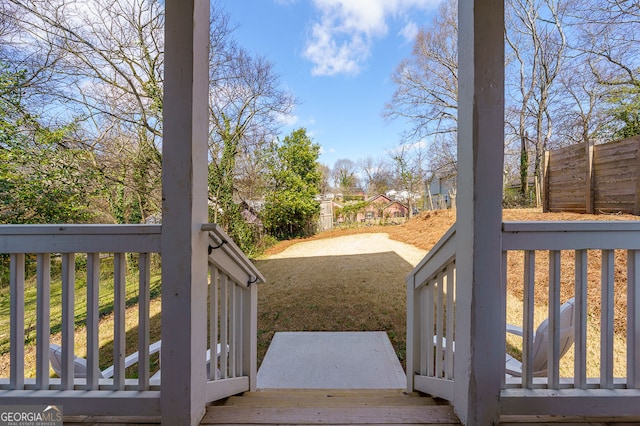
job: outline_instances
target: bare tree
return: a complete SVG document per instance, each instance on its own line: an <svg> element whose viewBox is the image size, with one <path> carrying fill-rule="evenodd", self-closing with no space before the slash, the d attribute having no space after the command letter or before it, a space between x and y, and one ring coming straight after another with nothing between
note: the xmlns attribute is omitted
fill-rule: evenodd
<svg viewBox="0 0 640 426"><path fill-rule="evenodd" d="M335 162L332 172L332 177L336 188L342 191L343 195L349 195L354 192L358 185L357 166L351 159L340 159Z"/></svg>
<svg viewBox="0 0 640 426"><path fill-rule="evenodd" d="M640 66L640 52L638 48L640 41L640 5L637 1L601 0L597 2L577 1L576 13L583 22L579 28L581 39L577 48L587 55L590 67L596 82L606 90L603 98L606 102L611 120L601 134L606 138L613 138L630 136L640 133Z"/></svg>
<svg viewBox="0 0 640 426"><path fill-rule="evenodd" d="M62 112L80 120L85 138L82 142L94 155L94 165L115 188L123 187L130 204L137 204L140 216L159 212L162 132L164 33L164 3L159 0L51 0L8 0L21 31L13 44L23 43L24 58L38 59L56 80L45 89L51 99L52 111ZM277 87L279 81L271 63L261 58L252 57L233 42L228 18L215 3L210 29L211 51L211 157L215 170L220 164L225 143L230 144L220 178L213 188L216 192L227 188L230 195L242 185L252 195L258 184L248 184L259 164L263 142L273 135L278 126L280 116L289 114L294 103L293 97ZM241 167L236 167L235 159L241 157ZM123 195L113 194L113 200L122 199Z"/></svg>
<svg viewBox="0 0 640 426"><path fill-rule="evenodd" d="M209 173L213 221L218 223L220 211L225 216L222 221L225 226L239 218L238 206L242 201L236 183L241 180L246 182L251 176L240 176L241 171L259 167L258 162L250 166L245 162L253 160L260 162L266 139L273 139L282 123L281 117L289 115L296 103L296 98L279 86L279 76L274 70L273 64L261 57L253 57L249 53L232 42L225 45L223 40L212 40L210 57L213 64L210 68L210 114L211 126L209 146L211 159ZM238 168L237 160L242 157L245 164L243 169Z"/></svg>
<svg viewBox="0 0 640 426"><path fill-rule="evenodd" d="M404 176L400 181L402 186L406 187L410 186L412 194L418 189L426 194L435 172L447 174L454 170L457 159L457 108L458 66L457 37L457 0L444 0L441 5L430 27L419 31L410 57L401 62L392 76L396 89L391 100L385 107L384 116L390 119L405 119L411 127L405 134L403 142L406 146L401 155L392 154L397 175Z"/></svg>
<svg viewBox="0 0 640 426"><path fill-rule="evenodd" d="M369 196L384 193L392 188L392 179L391 166L382 159L377 159L377 160L370 156L357 161L358 169L363 173L364 185L366 191Z"/></svg>
<svg viewBox="0 0 640 426"><path fill-rule="evenodd" d="M508 91L507 103L517 119L509 125L520 144L520 168L521 192L524 197L528 192L528 181L530 165L529 152L533 153L533 173L537 182L541 182L541 169L544 152L552 136L553 130L553 116L551 107L554 85L567 54L567 45L563 21L568 3L564 0L516 0L509 3L506 24L506 36L507 44L510 48L510 65L518 71L506 74L515 77L511 82L512 90Z"/></svg>
<svg viewBox="0 0 640 426"><path fill-rule="evenodd" d="M409 217L412 217L416 206L416 198L419 191L424 193L426 188L423 186L428 179L427 176L428 172L424 166L424 151L419 147L402 144L395 150L389 153L393 162L394 170L394 182L396 186L401 192L401 198L408 204L409 212Z"/></svg>
<svg viewBox="0 0 640 426"><path fill-rule="evenodd" d="M421 29L416 38L410 58L403 60L393 73L392 78L396 88L391 100L385 105L384 116L389 119L403 119L412 127L405 136L407 141L414 142L435 135L456 132L457 128L457 0L444 0L432 24L426 29Z"/></svg>
<svg viewBox="0 0 640 426"><path fill-rule="evenodd" d="M596 143L600 140L604 129L610 121L603 106L606 95L606 91L603 86L597 83L591 72L589 63L586 55L578 55L577 57L569 58L568 63L559 77L565 97L557 99L557 110L556 126L558 138L555 146L565 146L585 142Z"/></svg>

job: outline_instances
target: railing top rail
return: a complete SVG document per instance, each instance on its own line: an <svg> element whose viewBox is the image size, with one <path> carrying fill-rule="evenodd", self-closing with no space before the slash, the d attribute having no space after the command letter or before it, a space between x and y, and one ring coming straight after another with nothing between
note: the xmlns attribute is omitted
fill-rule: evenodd
<svg viewBox="0 0 640 426"><path fill-rule="evenodd" d="M161 234L161 225L155 224L56 224L10 224L8 225L0 225L0 236L19 235L116 235Z"/></svg>
<svg viewBox="0 0 640 426"><path fill-rule="evenodd" d="M589 249L640 249L640 221L561 221L557 222L543 221L533 222L503 222L502 245L504 250L566 250Z"/></svg>
<svg viewBox="0 0 640 426"><path fill-rule="evenodd" d="M97 224L93 225L53 224L44 224L40 225L0 225L0 253L62 253L123 252L156 253L161 251L160 243L162 231L161 225L113 225Z"/></svg>
<svg viewBox="0 0 640 426"><path fill-rule="evenodd" d="M436 244L410 273L407 277L407 282L410 282L415 276L415 287L418 288L428 281L444 267L455 259L455 243L456 227L454 223L450 228Z"/></svg>
<svg viewBox="0 0 640 426"><path fill-rule="evenodd" d="M586 232L584 231L595 232L626 231L640 231L640 216L637 221L515 221L503 222L502 228L504 232Z"/></svg>
<svg viewBox="0 0 640 426"><path fill-rule="evenodd" d="M247 284L247 288L251 284L265 283L266 279L257 268L246 256L242 251L218 224L203 224L201 228L204 231L209 232L209 237L211 241L210 246L210 260L217 264L216 259L212 256L214 250L222 250L242 271L249 278L242 284ZM227 273L235 275L231 267L227 267ZM221 262L219 266L225 269L225 265Z"/></svg>

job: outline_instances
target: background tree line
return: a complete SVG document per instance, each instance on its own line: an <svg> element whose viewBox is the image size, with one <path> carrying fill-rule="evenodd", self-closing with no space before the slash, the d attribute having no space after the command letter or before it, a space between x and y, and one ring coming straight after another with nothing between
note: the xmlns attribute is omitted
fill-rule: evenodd
<svg viewBox="0 0 640 426"><path fill-rule="evenodd" d="M103 0L8 0L0 4L0 223L89 222L132 223L161 220L161 194L164 19L164 2L156 0L107 1ZM235 43L229 19L217 3L212 5L210 33L210 85L209 186L210 220L220 223L248 253L266 232L283 238L310 232L309 223L319 208L316 201L319 149L301 129L279 141L280 117L290 114L298 100L282 88L271 61L251 54ZM256 200L262 200L264 220L248 221L246 216L257 210ZM286 193L275 202L264 195ZM274 218L287 222L286 233ZM299 164L291 163L294 154Z"/></svg>
<svg viewBox="0 0 640 426"><path fill-rule="evenodd" d="M131 223L160 219L161 197L164 5L160 0L107 1L103 0L8 0L0 3L0 223L84 222ZM280 239L309 233L318 210L317 195L330 192L378 194L391 190L423 193L433 179L453 179L456 173L457 89L457 6L455 0L443 0L432 23L419 31L410 56L397 65L391 76L397 89L383 110L385 118L404 120L408 125L399 145L388 151L387 158L340 159L332 168L318 164L319 148L301 128L282 138L280 118L291 113L298 100L283 87L271 61L249 53L235 42L228 17L217 3L212 5L210 68L209 200L211 221L220 223L248 253L266 234ZM638 45L640 7L637 2L614 0L518 0L506 2L506 85L505 172L508 183L517 183L522 201L540 178L543 150L584 141L598 143L637 134L640 130Z"/></svg>
<svg viewBox="0 0 640 426"><path fill-rule="evenodd" d="M505 2L506 10L505 31L506 53L505 180L519 187L520 201L526 203L530 186L540 188L544 151L580 142L601 143L639 134L639 81L640 61L638 45L640 34L640 4L635 1L607 0L515 0ZM433 22L421 30L415 40L411 56L400 63L392 75L396 90L383 112L387 118L406 120L410 125L402 141L407 146L428 145L427 170L438 170L442 167L455 171L456 156L457 104L457 1L443 0Z"/></svg>

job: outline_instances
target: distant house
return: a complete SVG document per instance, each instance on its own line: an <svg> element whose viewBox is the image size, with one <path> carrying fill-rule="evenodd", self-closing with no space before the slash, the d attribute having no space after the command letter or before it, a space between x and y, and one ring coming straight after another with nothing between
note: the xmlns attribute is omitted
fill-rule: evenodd
<svg viewBox="0 0 640 426"><path fill-rule="evenodd" d="M425 201L429 203L423 207L426 209L434 210L441 209L446 209L455 207L456 187L456 175L444 178L436 177L429 184L427 193L428 197Z"/></svg>
<svg viewBox="0 0 640 426"><path fill-rule="evenodd" d="M395 201L383 194L379 194L367 200L367 205L363 212L358 213L357 217L357 221L363 221L387 219L408 217L409 213L409 207L397 201Z"/></svg>

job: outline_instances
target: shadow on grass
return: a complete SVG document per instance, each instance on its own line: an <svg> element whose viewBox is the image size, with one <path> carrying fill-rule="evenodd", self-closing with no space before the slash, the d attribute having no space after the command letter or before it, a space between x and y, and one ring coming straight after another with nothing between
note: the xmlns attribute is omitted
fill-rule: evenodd
<svg viewBox="0 0 640 426"><path fill-rule="evenodd" d="M114 345L114 341L112 340L102 345L99 349L100 354L99 363L101 370L113 364ZM130 355L138 350L138 340L139 327L135 326L126 331L126 354ZM150 344L161 339L161 311L150 318ZM150 357L150 367L151 375L160 369L160 363L159 354L155 354ZM127 369L125 375L128 378L137 378L138 366L135 364Z"/></svg>

